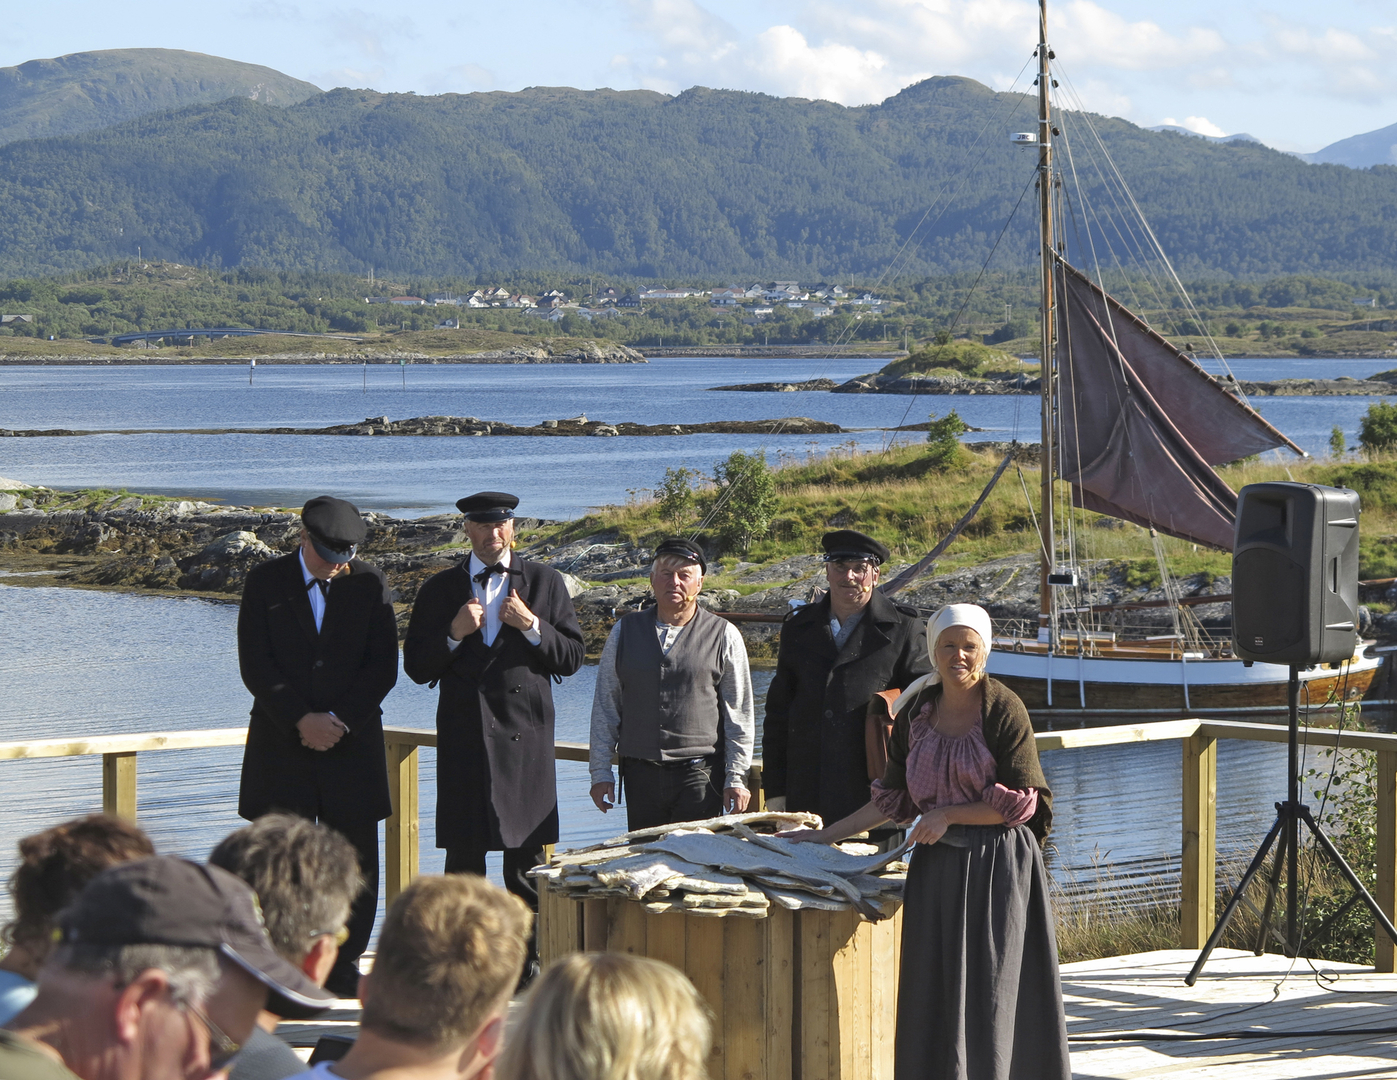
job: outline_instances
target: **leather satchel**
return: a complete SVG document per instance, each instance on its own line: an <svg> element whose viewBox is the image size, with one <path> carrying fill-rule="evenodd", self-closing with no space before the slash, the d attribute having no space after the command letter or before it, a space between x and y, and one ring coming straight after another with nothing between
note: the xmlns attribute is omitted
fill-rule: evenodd
<svg viewBox="0 0 1397 1080"><path fill-rule="evenodd" d="M894 722L891 708L901 693L900 689L892 688L874 694L870 700L866 711L865 734L865 744L868 780L880 780L885 773L888 757L888 745Z"/></svg>

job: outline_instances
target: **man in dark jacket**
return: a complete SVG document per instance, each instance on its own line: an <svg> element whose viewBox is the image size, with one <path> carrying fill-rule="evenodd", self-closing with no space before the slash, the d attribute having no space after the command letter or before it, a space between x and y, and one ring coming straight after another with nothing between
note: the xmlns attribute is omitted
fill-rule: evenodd
<svg viewBox="0 0 1397 1080"><path fill-rule="evenodd" d="M838 530L822 537L829 592L818 602L796 609L783 624L776 671L768 691L763 738L763 783L767 804L775 809L815 812L830 824L868 803L870 780L865 745L866 718L871 698L882 690L899 689L932 670L925 639L925 621L911 608L897 605L877 591L880 565L890 556L887 548L873 538L851 530Z"/></svg>
<svg viewBox="0 0 1397 1080"><path fill-rule="evenodd" d="M304 505L300 550L256 567L247 577L237 624L241 678L254 697L241 777L238 815L250 821L278 809L330 825L356 847L365 885L355 901L348 925L349 933L326 985L342 998L357 996L358 960L369 942L376 913L379 883L379 822L391 813L380 704L397 681L398 663L396 625L385 578L378 569L353 557L368 530L355 506L323 495Z"/></svg>
<svg viewBox="0 0 1397 1080"><path fill-rule="evenodd" d="M575 674L585 656L582 635L562 576L551 567L512 555L515 495L482 491L459 501L472 551L460 564L433 576L422 585L415 602L404 647L404 670L416 683L441 683L438 710L436 845L446 849L445 871L484 874L487 851L502 850L505 887L537 909L537 891L526 871L542 861L544 846L558 841L554 721L550 679Z"/></svg>

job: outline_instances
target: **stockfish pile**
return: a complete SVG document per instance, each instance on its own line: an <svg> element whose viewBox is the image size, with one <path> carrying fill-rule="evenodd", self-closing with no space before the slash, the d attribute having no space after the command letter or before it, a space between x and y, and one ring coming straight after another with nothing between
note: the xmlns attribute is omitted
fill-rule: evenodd
<svg viewBox="0 0 1397 1080"><path fill-rule="evenodd" d="M803 813L751 813L674 824L627 833L597 845L556 854L553 861L531 871L542 886L573 899L621 898L642 902L649 913L684 912L695 916L764 918L773 904L786 909L856 910L873 922L888 916L900 900L906 875L905 846L879 853L874 845L850 843L832 846L793 842L772 834L805 826L820 828L819 816Z"/></svg>

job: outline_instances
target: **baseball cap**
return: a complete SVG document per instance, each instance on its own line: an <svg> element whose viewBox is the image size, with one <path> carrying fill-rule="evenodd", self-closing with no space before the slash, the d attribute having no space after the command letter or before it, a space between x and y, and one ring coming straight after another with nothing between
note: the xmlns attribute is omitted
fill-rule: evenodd
<svg viewBox="0 0 1397 1080"><path fill-rule="evenodd" d="M58 914L58 926L62 943L107 946L151 944L214 949L262 983L268 989L267 1009L289 1019L308 1019L330 1008L337 999L276 953L267 934L255 893L243 880L224 870L169 856L157 856L112 866L91 880L71 905Z"/></svg>

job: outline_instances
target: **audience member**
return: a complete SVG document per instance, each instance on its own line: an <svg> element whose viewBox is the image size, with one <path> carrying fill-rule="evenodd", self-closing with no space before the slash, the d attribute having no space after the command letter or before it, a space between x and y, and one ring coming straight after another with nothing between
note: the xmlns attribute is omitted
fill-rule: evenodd
<svg viewBox="0 0 1397 1080"><path fill-rule="evenodd" d="M340 1061L319 1063L305 1076L309 1080L462 1080L487 1074L502 1044L506 1007L524 966L532 915L521 900L475 875L451 875L418 878L394 903L385 917L372 970L360 979L360 996L363 1006L360 1034L352 1047Z"/></svg>
<svg viewBox="0 0 1397 1080"><path fill-rule="evenodd" d="M574 954L553 964L535 984L496 1069L496 1080L704 1080L712 1033L710 1011L693 986L678 970L656 960L610 952Z"/></svg>
<svg viewBox="0 0 1397 1080"><path fill-rule="evenodd" d="M14 1080L200 1080L224 1070L246 1040L265 1002L281 1015L307 1017L320 1013L334 999L274 952L258 913L254 894L244 883L225 871L169 857L154 857L116 865L96 876L58 919L58 942L40 973L36 999L0 1033L0 1078Z"/></svg>
<svg viewBox="0 0 1397 1080"><path fill-rule="evenodd" d="M256 893L274 950L321 987L334 966L353 901L363 886L356 849L345 837L327 826L288 814L267 814L224 839L211 854L209 862L242 878ZM281 1017L265 1009L230 1071L230 1080L279 1080L305 1072L304 1062L273 1033Z"/></svg>
<svg viewBox="0 0 1397 1080"><path fill-rule="evenodd" d="M16 918L4 927L3 938L9 949L0 963L0 1025L6 1024L35 998L37 974L53 946L54 917L101 871L114 864L155 854L149 838L133 823L113 816L94 815L58 825L19 840L20 863L8 883Z"/></svg>

